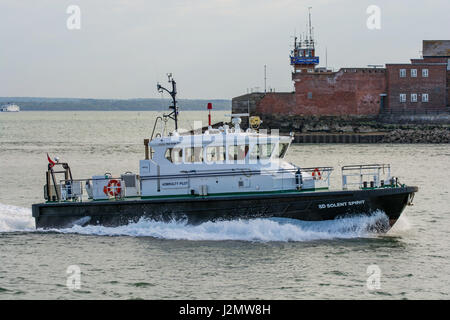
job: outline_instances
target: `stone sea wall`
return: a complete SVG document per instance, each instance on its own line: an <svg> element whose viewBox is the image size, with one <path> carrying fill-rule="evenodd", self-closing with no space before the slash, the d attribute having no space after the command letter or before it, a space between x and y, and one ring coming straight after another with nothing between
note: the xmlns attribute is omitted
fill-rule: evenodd
<svg viewBox="0 0 450 320"><path fill-rule="evenodd" d="M387 133L379 142L382 143L450 143L450 128L446 128L422 129L418 128L410 129L396 129Z"/></svg>
<svg viewBox="0 0 450 320"><path fill-rule="evenodd" d="M311 116L308 117L302 116L272 114L261 116L263 123L260 128L267 129L279 129L281 133L287 133L294 132L299 138L295 141L317 143L315 142L358 143L450 143L450 124L447 122L431 124L427 121L422 122L418 121L414 121L414 123L393 123L393 121L383 122L377 117L349 117Z"/></svg>

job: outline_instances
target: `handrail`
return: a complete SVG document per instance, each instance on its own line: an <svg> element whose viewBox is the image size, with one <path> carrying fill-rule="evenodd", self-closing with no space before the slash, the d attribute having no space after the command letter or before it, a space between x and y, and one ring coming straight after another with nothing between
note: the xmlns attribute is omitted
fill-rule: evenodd
<svg viewBox="0 0 450 320"><path fill-rule="evenodd" d="M164 121L163 120L161 116L158 116L155 120L154 125L151 136L150 141L152 141L154 136L154 133L156 129L156 127L158 120Z"/></svg>
<svg viewBox="0 0 450 320"><path fill-rule="evenodd" d="M342 187L344 190L348 188L348 186L357 186L360 188L366 188L368 187L367 183L370 182L370 187L380 187L384 186L385 181L391 179L390 170L390 164L369 164L365 165L350 165L342 166L341 170L342 174ZM347 177L359 177L358 182L348 182ZM343 173L349 171L355 173ZM382 175L384 175L385 179L381 179ZM367 179L370 181L363 181Z"/></svg>
<svg viewBox="0 0 450 320"><path fill-rule="evenodd" d="M142 176L139 178L142 180L165 179L188 178L204 177L221 176L225 176L248 175L256 175L276 173L296 173L297 169L268 170L251 170L239 169L239 171L235 170L220 171L204 173L191 172L187 172L182 174L162 175Z"/></svg>
<svg viewBox="0 0 450 320"><path fill-rule="evenodd" d="M154 140L153 139L156 128L158 121L159 120L163 121L163 118L161 116L157 116L155 120L154 125L151 136L150 141ZM153 158L153 149L150 145L150 158ZM156 136L158 136L158 134L161 136L162 136L162 133L161 133L157 133Z"/></svg>
<svg viewBox="0 0 450 320"><path fill-rule="evenodd" d="M301 168L300 167L301 171L308 172L312 172L317 170L322 171L334 171L334 167L311 167L307 168Z"/></svg>
<svg viewBox="0 0 450 320"><path fill-rule="evenodd" d="M348 165L342 166L342 171L347 170L364 169L379 169L390 168L390 164L368 164L366 165Z"/></svg>
<svg viewBox="0 0 450 320"><path fill-rule="evenodd" d="M311 172L318 168L321 171L325 171L330 172L335 169L332 167L316 167L314 168L306 168L284 169L262 170L254 170L243 168L227 170L223 170L202 172L198 172L194 170L190 171L186 171L181 174L160 175L144 176L139 177L142 180L165 179L183 178L204 177L213 176L217 176L224 175L222 176L245 175L258 175L262 174L283 173L297 173L298 169L302 172ZM88 178L84 179L59 180L61 184L62 183L68 181L80 182L97 180L99 179ZM121 180L121 177L114 177L106 177L103 179L112 180Z"/></svg>

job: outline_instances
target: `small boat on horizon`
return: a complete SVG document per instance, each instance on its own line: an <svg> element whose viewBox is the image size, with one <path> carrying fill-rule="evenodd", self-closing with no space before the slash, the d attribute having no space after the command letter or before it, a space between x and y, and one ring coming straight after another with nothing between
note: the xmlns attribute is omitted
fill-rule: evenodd
<svg viewBox="0 0 450 320"><path fill-rule="evenodd" d="M18 105L11 103L7 103L7 104L0 106L0 112L18 112L20 111L20 107Z"/></svg>
<svg viewBox="0 0 450 320"><path fill-rule="evenodd" d="M139 162L139 174L128 172L116 176L106 173L83 179L74 179L69 164L47 156L49 161L44 192L46 202L32 205L32 212L37 228L63 228L79 225L119 226L138 221L143 218L159 221L181 220L194 224L210 221L263 218L288 218L309 221L329 220L362 215L372 215L380 211L386 214L389 222L379 231L387 231L396 222L407 205L411 204L418 187L400 184L398 178L392 176L389 164L350 165L341 167L342 190L330 190L330 176L334 169L330 167L301 167L286 161L285 157L293 140L293 135L286 136L278 135L273 130L270 134L259 129L260 121L258 117L249 117L250 128L241 129L241 118L249 114L231 114L231 126L226 124L214 129L209 115L209 125L205 131L184 133L177 127L176 82L169 76L172 87L171 92L158 84L158 91L166 90L173 98L172 113L156 118L150 139L144 139L145 157ZM168 119L174 119L176 129L166 135Z"/></svg>

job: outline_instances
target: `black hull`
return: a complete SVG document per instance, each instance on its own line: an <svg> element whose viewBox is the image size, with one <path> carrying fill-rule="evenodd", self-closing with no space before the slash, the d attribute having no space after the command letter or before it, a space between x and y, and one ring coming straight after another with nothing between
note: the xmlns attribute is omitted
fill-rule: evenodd
<svg viewBox="0 0 450 320"><path fill-rule="evenodd" d="M417 191L418 187L404 187L400 188L387 188L368 190L328 191L252 194L253 195L199 196L176 198L105 201L73 202L33 204L32 209L37 228L63 228L70 227L76 224L87 225L120 226L132 222L136 222L143 217L159 221L187 220L187 223L196 224L209 221L260 218L279 217L310 221L332 220L338 218L364 214L369 215L379 210L384 212L388 216L390 227L395 223L408 203L408 199Z"/></svg>

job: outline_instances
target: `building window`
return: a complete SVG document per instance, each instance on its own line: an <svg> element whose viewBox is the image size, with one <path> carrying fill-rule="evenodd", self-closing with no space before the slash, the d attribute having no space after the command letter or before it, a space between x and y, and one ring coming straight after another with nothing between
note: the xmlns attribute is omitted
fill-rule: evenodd
<svg viewBox="0 0 450 320"><path fill-rule="evenodd" d="M310 99L312 99L312 92L308 92L307 94L307 98Z"/></svg>
<svg viewBox="0 0 450 320"><path fill-rule="evenodd" d="M411 94L411 102L417 102L417 94L413 93L415 94Z"/></svg>
<svg viewBox="0 0 450 320"><path fill-rule="evenodd" d="M422 77L428 77L428 69L422 69Z"/></svg>
<svg viewBox="0 0 450 320"><path fill-rule="evenodd" d="M400 76L401 78L406 77L406 69L400 69Z"/></svg>
<svg viewBox="0 0 450 320"><path fill-rule="evenodd" d="M417 77L417 69L411 69L411 77Z"/></svg>
<svg viewBox="0 0 450 320"><path fill-rule="evenodd" d="M402 94L404 93L400 94L400 102L404 103L405 101L406 103L406 94Z"/></svg>
<svg viewBox="0 0 450 320"><path fill-rule="evenodd" d="M423 93L422 96L422 102L428 102L429 100L429 95L427 93Z"/></svg>

